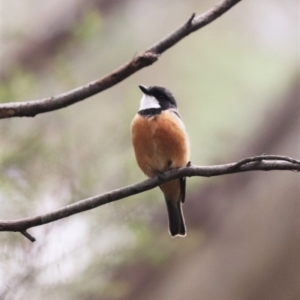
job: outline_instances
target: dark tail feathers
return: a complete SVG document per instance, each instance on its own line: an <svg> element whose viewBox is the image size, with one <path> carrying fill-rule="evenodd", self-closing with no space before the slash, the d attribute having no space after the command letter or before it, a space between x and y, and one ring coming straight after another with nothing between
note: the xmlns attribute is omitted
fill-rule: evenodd
<svg viewBox="0 0 300 300"><path fill-rule="evenodd" d="M185 236L186 234L186 230L185 223L182 210L182 205L180 201L176 203L166 200L167 207L169 219L169 229L170 233L173 237L178 235L181 236Z"/></svg>

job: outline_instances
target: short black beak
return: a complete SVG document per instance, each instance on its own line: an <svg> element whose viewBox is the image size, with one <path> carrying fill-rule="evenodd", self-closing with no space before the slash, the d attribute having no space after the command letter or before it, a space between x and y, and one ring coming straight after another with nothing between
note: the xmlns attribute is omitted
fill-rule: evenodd
<svg viewBox="0 0 300 300"><path fill-rule="evenodd" d="M144 94L148 95L149 93L149 88L148 87L143 85L139 85L139 87Z"/></svg>

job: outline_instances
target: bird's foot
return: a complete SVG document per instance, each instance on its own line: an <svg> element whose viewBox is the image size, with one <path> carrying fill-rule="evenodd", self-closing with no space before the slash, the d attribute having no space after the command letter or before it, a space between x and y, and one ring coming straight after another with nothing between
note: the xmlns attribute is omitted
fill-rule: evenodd
<svg viewBox="0 0 300 300"><path fill-rule="evenodd" d="M164 172L160 171L158 171L157 174L158 180L161 180L164 176Z"/></svg>

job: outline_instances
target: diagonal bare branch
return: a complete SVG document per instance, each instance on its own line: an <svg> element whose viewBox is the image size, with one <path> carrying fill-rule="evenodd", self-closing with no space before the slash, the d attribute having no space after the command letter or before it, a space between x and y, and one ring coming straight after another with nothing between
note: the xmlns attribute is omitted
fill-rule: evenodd
<svg viewBox="0 0 300 300"><path fill-rule="evenodd" d="M81 212L93 209L99 206L119 200L154 188L166 182L183 177L191 177L196 176L209 177L251 171L289 170L290 171L300 172L300 160L298 160L284 156L270 155L263 155L254 157L246 158L238 162L220 165L208 166L190 166L178 169L171 170L157 177L150 179L119 189L99 195L83 200L77 202L43 215L8 221L0 221L0 231L11 231L20 232L29 238L29 236L33 242L34 238L26 232L27 229L59 220Z"/></svg>
<svg viewBox="0 0 300 300"><path fill-rule="evenodd" d="M130 76L141 69L154 63L162 53L177 43L186 36L210 23L222 15L241 0L223 0L212 8L199 16L192 15L187 22L161 40L150 47L145 51L109 74L99 79L65 93L56 96L44 98L39 100L34 100L26 102L13 102L0 104L0 118L21 117L33 117L38 114L52 111L60 109L81 101L113 86Z"/></svg>

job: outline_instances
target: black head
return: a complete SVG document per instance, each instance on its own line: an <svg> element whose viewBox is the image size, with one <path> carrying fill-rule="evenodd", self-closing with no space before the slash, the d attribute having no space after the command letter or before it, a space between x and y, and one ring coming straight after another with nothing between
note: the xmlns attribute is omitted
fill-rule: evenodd
<svg viewBox="0 0 300 300"><path fill-rule="evenodd" d="M160 86L154 86L148 87L141 85L139 85L140 88L144 94L150 96L154 97L158 101L160 106L161 106L161 109L164 110L172 108L177 108L177 104L175 99L171 92L165 88Z"/></svg>

